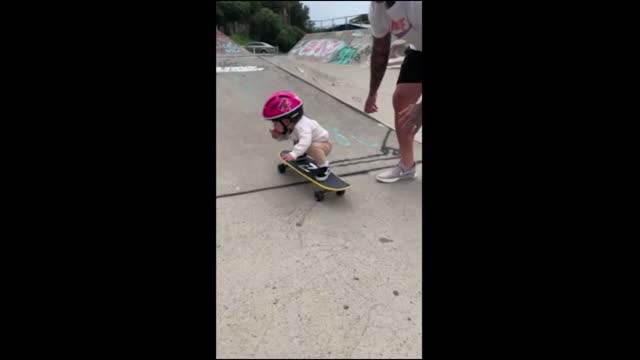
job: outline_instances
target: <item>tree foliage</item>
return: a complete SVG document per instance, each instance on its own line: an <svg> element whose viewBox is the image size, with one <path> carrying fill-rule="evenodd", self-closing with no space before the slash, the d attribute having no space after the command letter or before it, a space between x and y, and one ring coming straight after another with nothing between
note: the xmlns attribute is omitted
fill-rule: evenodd
<svg viewBox="0 0 640 360"><path fill-rule="evenodd" d="M300 2L296 2L291 8L290 15L291 26L294 26L300 29L311 30L309 26L309 8L305 5Z"/></svg>
<svg viewBox="0 0 640 360"><path fill-rule="evenodd" d="M279 44L283 50L291 47L290 43L295 39L296 43L307 32L311 32L312 26L309 16L309 8L300 1L216 1L216 25L224 27L230 36L241 27L239 25L249 26L249 34L253 39L273 44Z"/></svg>
<svg viewBox="0 0 640 360"><path fill-rule="evenodd" d="M280 52L287 52L305 35L305 31L297 27L293 26L285 26L280 32L277 37L275 41L279 48Z"/></svg>
<svg viewBox="0 0 640 360"><path fill-rule="evenodd" d="M243 23L245 19L249 18L251 9L250 2L248 1L216 1L216 14L218 14L218 9L220 9L222 16L222 21L221 25L232 22L238 22Z"/></svg>
<svg viewBox="0 0 640 360"><path fill-rule="evenodd" d="M250 21L250 33L252 38L269 43L274 43L276 38L282 29L283 26L282 19L271 10L267 8L262 8L259 12L253 15Z"/></svg>

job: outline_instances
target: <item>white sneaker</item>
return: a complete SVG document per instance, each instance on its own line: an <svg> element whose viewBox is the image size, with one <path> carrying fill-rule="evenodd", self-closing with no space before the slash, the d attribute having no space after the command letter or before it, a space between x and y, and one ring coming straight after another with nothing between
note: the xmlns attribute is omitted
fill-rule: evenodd
<svg viewBox="0 0 640 360"><path fill-rule="evenodd" d="M415 170L416 166L415 161L413 167L407 170L404 170L400 161L395 167L377 175L376 178L378 181L386 183L392 183L404 179L412 179L416 177L416 172Z"/></svg>

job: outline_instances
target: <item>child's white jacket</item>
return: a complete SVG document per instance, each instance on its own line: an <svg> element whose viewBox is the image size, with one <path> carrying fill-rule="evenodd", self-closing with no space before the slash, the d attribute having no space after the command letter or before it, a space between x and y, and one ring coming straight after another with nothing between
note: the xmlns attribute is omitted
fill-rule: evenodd
<svg viewBox="0 0 640 360"><path fill-rule="evenodd" d="M325 142L329 141L330 134L318 122L303 115L299 121L296 124L291 134L281 136L276 140L283 141L288 139L292 139L296 145L295 145L291 154L295 159L306 152L311 144L317 142Z"/></svg>

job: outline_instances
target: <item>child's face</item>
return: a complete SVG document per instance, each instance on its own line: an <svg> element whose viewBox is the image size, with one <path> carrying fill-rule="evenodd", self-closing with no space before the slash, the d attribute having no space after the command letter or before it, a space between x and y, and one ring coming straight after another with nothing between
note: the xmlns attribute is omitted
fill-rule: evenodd
<svg viewBox="0 0 640 360"><path fill-rule="evenodd" d="M283 133L284 132L284 128L280 122L276 121L273 123L274 125L273 129L279 133Z"/></svg>
<svg viewBox="0 0 640 360"><path fill-rule="evenodd" d="M285 131L283 124L289 128L289 130L292 126L290 125L292 125L288 118L286 118L281 121L283 122L277 121L275 121L274 124L274 130L275 130L280 133L284 133Z"/></svg>

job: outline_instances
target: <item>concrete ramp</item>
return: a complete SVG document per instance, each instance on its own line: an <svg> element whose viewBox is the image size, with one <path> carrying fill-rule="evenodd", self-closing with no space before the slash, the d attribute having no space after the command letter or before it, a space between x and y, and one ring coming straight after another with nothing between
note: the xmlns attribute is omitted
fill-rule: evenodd
<svg viewBox="0 0 640 360"><path fill-rule="evenodd" d="M238 45L229 38L223 33L217 30L216 31L216 56L233 56L248 55L251 53L244 48Z"/></svg>
<svg viewBox="0 0 640 360"><path fill-rule="evenodd" d="M306 34L289 52L288 55L302 61L328 63L344 65L350 64L357 65L368 66L372 48L372 36L370 30L365 29L361 30L355 30ZM404 51L407 47L406 41L392 37L392 42L390 60L390 65L398 65L404 57Z"/></svg>

